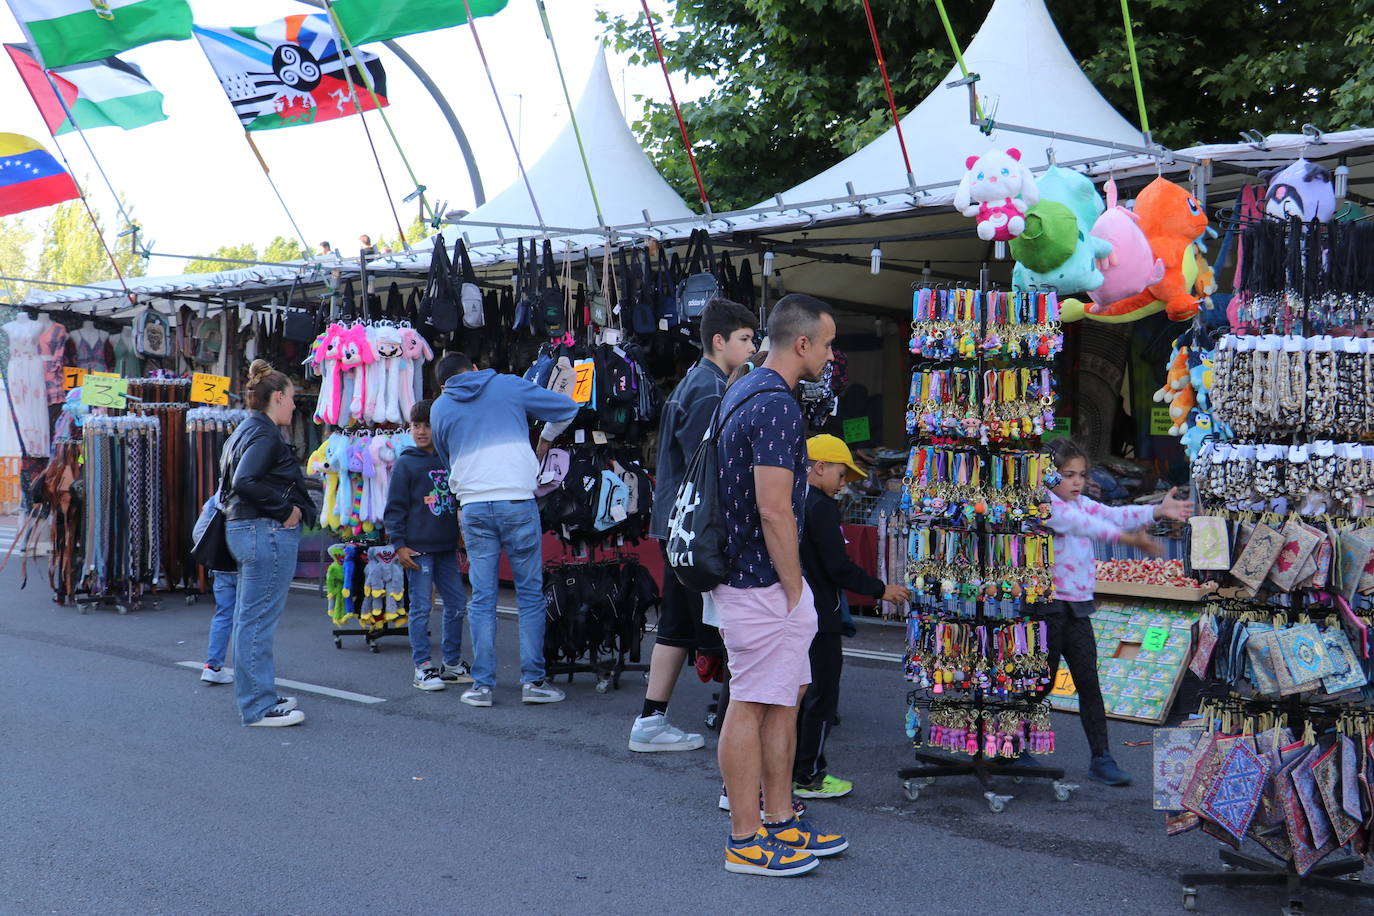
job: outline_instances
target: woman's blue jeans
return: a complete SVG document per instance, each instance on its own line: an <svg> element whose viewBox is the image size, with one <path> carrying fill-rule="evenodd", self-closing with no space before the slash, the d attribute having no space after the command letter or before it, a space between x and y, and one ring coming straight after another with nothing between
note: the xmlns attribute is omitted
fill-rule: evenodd
<svg viewBox="0 0 1374 916"><path fill-rule="evenodd" d="M260 720L277 702L273 648L275 634L294 573L301 531L300 527L289 529L273 519L260 518L226 522L226 535L230 551L239 565L233 635L235 674L234 684L243 724L248 725Z"/></svg>

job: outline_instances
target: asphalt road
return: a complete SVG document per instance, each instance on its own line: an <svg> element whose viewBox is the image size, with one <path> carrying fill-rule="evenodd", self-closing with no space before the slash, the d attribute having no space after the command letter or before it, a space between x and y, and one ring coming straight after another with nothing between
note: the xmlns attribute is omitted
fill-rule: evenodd
<svg viewBox="0 0 1374 916"><path fill-rule="evenodd" d="M1086 780L1086 746L1074 716L1056 716L1060 762L1082 788L1065 804L1043 783L1003 787L1016 797L1002 814L992 815L973 780L943 780L912 803L903 798L895 771L910 760L902 730L904 683L896 664L849 660L831 756L834 771L858 784L852 797L811 804L816 823L850 836L852 850L805 877L788 881L729 875L720 866L728 821L716 808L719 781L710 734L706 750L680 754L634 755L625 745L642 697L642 678L628 674L621 690L598 696L588 675L572 682L566 704L525 708L518 701L514 621L500 622L501 683L492 709L463 707L456 689L430 694L412 689L405 640L391 638L375 656L356 639L335 650L321 600L293 594L277 639L278 676L384 699L370 704L294 691L309 719L301 728L248 730L239 725L230 687L207 687L177 661L202 661L210 605L186 606L178 594L124 617L102 608L85 615L51 604L41 573L22 592L14 569L0 574L0 863L0 914L252 914L737 912L1133 914L1180 912L1179 870L1216 867L1216 843L1196 832L1170 840L1150 806L1149 747L1127 748L1122 741L1148 739L1149 728L1112 723L1114 754L1139 780L1129 789L1109 789ZM1282 901L1270 891L1202 889L1199 911L1216 914L1277 913ZM698 731L711 691L688 674L670 710L676 722ZM899 651L900 630L864 629L864 644ZM1311 894L1308 913L1355 912L1340 898Z"/></svg>

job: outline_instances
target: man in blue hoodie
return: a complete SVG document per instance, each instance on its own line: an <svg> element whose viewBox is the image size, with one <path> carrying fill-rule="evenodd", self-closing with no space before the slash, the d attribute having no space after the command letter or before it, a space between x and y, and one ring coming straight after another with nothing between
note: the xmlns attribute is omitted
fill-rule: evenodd
<svg viewBox="0 0 1374 916"><path fill-rule="evenodd" d="M546 682L543 652L546 616L542 585L542 527L534 495L541 460L529 443L529 421L545 421L538 448L541 456L576 416L579 406L571 398L539 387L519 377L476 369L463 357L431 410L434 446L449 472L449 482L461 509L472 591L469 615L473 644L473 686L460 697L464 704L489 708L496 679L495 635L499 561L503 548L509 558L517 596L521 653L522 703L557 703L566 698L564 692Z"/></svg>
<svg viewBox="0 0 1374 916"><path fill-rule="evenodd" d="M436 454L430 425L432 400L422 400L415 404L410 415L410 431L416 445L404 449L395 462L384 512L384 525L401 565L405 570L409 589L408 626L415 672L413 686L425 691L443 690L448 684L472 684L469 666L461 659L463 627L469 597L457 559L459 532L454 497L448 485L448 465ZM432 665L428 623L436 586L444 602L441 633L442 667Z"/></svg>

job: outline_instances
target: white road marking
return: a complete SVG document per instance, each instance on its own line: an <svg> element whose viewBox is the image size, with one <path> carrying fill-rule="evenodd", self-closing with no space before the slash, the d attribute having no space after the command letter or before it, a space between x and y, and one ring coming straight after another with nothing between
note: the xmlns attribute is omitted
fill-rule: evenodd
<svg viewBox="0 0 1374 916"><path fill-rule="evenodd" d="M845 656L870 660L875 660L894 663L902 663L904 659L904 654L861 649L846 648L842 650Z"/></svg>
<svg viewBox="0 0 1374 916"><path fill-rule="evenodd" d="M279 688L285 688L322 695L364 704L377 704L385 702L384 698L281 678L277 678L276 683ZM191 661L176 662L178 666L196 670L203 670L203 663ZM233 668L225 667L223 670L233 673Z"/></svg>

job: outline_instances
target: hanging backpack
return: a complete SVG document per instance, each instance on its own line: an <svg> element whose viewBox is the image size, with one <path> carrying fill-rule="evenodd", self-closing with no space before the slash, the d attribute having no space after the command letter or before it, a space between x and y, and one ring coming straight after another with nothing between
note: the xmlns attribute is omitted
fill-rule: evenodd
<svg viewBox="0 0 1374 916"><path fill-rule="evenodd" d="M421 322L439 333L450 333L458 328L458 317L460 306L452 284L452 264L441 238L435 240L425 292L421 302L420 313ZM351 290L344 296L351 299Z"/></svg>
<svg viewBox="0 0 1374 916"><path fill-rule="evenodd" d="M566 330L566 305L564 293L559 287L557 274L555 270L551 243L546 240L543 244L543 260L538 292L538 311L545 329L545 336L554 337L562 336Z"/></svg>
<svg viewBox="0 0 1374 916"><path fill-rule="evenodd" d="M603 259L602 280L598 281L590 255L589 249L584 252L584 261L586 273L586 293L590 312L589 316L591 324L601 328L610 326L611 306L606 290L608 286L607 277L609 271L610 251L608 243Z"/></svg>
<svg viewBox="0 0 1374 916"><path fill-rule="evenodd" d="M482 292L477 282L477 278L463 240L459 238L455 244L456 259L453 265L459 272L457 285L460 291L463 326L472 329L478 329L485 326L485 315Z"/></svg>
<svg viewBox="0 0 1374 916"><path fill-rule="evenodd" d="M790 394L784 387L759 389L745 396L720 420L720 405L713 416L706 435L693 453L675 497L668 519L668 535L665 545L668 565L686 589L696 592L707 592L725 582L729 576L729 563L726 554L727 534L719 497L720 470L717 443L720 435L734 414L754 397L771 392Z"/></svg>
<svg viewBox="0 0 1374 916"><path fill-rule="evenodd" d="M567 450L558 448L551 448L546 454L541 464L534 495L537 499L547 495L559 487L567 476L570 464L570 455Z"/></svg>
<svg viewBox="0 0 1374 916"><path fill-rule="evenodd" d="M669 328L677 326L680 322L677 299L677 286L680 278L676 275L680 267L675 255L671 266L663 249L661 247L658 254L658 271L656 280L657 294L657 315L661 323L666 321Z"/></svg>
<svg viewBox="0 0 1374 916"><path fill-rule="evenodd" d="M146 307L134 321L134 348L139 355L144 357L165 358L171 355L172 349L170 326L166 316L151 307Z"/></svg>
<svg viewBox="0 0 1374 916"><path fill-rule="evenodd" d="M624 248L619 253L623 282L619 288L622 292L622 309L628 304L630 308L630 325L636 335L652 335L657 329L657 320L652 307L640 293L640 271L631 268L627 261Z"/></svg>
<svg viewBox="0 0 1374 916"><path fill-rule="evenodd" d="M628 506L629 488L623 479L611 470L602 469L600 473L600 484L598 492L594 526L599 531L604 531L623 523L629 517Z"/></svg>
<svg viewBox="0 0 1374 916"><path fill-rule="evenodd" d="M708 231L699 229L693 231L689 241L685 269L687 276L678 287L676 297L677 308L682 319L689 321L699 319L709 301L722 295L719 279L716 274L715 259Z"/></svg>
<svg viewBox="0 0 1374 916"><path fill-rule="evenodd" d="M515 331L532 331L532 316L533 308L528 295L529 290L526 280L526 264L525 251L523 243L517 243L517 269L513 280L515 304L511 327Z"/></svg>

